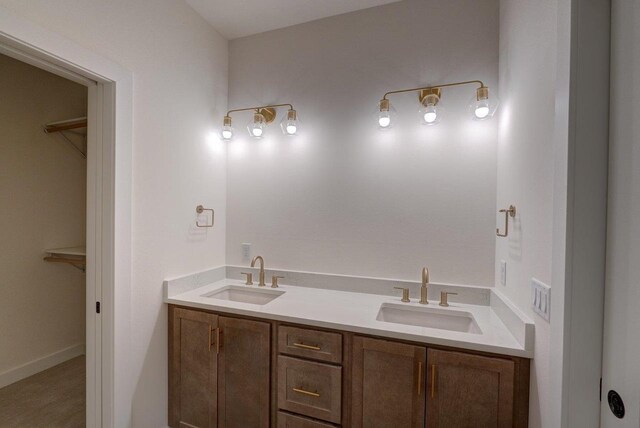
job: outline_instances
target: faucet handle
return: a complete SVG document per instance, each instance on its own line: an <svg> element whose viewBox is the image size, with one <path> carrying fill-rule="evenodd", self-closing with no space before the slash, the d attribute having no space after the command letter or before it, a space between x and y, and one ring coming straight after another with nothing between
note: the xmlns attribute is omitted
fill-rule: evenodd
<svg viewBox="0 0 640 428"><path fill-rule="evenodd" d="M272 281L271 288L277 288L279 287L278 282L279 279L283 279L286 277L282 276L274 275L272 277Z"/></svg>
<svg viewBox="0 0 640 428"><path fill-rule="evenodd" d="M451 305L448 304L448 296L451 295L459 295L457 294L459 293L442 291L439 305L443 307L447 307Z"/></svg>
<svg viewBox="0 0 640 428"><path fill-rule="evenodd" d="M241 272L242 275L246 275L246 280L245 284L248 285L253 285L252 276L254 274L246 272Z"/></svg>
<svg viewBox="0 0 640 428"><path fill-rule="evenodd" d="M402 297L401 301L406 303L410 302L409 295L409 288L398 287L394 287L394 289L402 290Z"/></svg>

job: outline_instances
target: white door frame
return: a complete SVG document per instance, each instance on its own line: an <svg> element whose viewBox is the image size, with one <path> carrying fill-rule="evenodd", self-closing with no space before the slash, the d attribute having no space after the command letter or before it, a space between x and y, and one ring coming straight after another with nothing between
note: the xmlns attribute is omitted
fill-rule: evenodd
<svg viewBox="0 0 640 428"><path fill-rule="evenodd" d="M549 410L545 420L548 426L566 428L599 428L600 412L600 397L599 390L601 373L604 300L607 194L609 90L610 16L610 0L557 0L557 46L554 154L554 208L552 254L552 287L550 362L551 387L547 397Z"/></svg>
<svg viewBox="0 0 640 428"><path fill-rule="evenodd" d="M0 7L0 52L84 85L88 87L88 144L90 148L87 161L87 408L87 427L126 427L131 425L131 401L134 387L129 376L127 352L129 348L131 271L131 220L132 74L118 65L66 39ZM101 314L96 314L96 302L100 302Z"/></svg>

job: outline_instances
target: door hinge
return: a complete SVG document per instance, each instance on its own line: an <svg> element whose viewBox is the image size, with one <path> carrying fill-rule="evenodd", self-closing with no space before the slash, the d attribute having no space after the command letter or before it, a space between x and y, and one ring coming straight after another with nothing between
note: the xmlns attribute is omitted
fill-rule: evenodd
<svg viewBox="0 0 640 428"><path fill-rule="evenodd" d="M96 313L99 314L101 313L101 306L100 302L96 302Z"/></svg>

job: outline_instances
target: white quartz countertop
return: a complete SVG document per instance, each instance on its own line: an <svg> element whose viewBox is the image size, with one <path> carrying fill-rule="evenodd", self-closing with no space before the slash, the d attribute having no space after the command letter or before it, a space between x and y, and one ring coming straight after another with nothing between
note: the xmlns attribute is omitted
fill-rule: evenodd
<svg viewBox="0 0 640 428"><path fill-rule="evenodd" d="M165 290L165 303L220 312L300 324L423 343L514 356L531 358L533 354L532 346L525 346L518 341L505 324L492 305L480 305L453 303L447 308L438 307L438 302L430 301L429 307L444 311L465 311L472 314L481 332L479 334L393 323L376 320L381 304L388 303L419 307L425 307L414 301L402 304L399 297L344 291L284 285L277 289L285 293L264 305L253 304L212 298L207 296L229 285L258 289L257 285L247 286L241 280L225 279L188 290ZM263 289L271 290L268 286Z"/></svg>

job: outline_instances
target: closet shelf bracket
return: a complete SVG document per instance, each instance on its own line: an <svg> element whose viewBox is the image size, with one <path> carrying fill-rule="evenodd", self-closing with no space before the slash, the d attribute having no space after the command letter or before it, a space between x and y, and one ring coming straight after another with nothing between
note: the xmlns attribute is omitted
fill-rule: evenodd
<svg viewBox="0 0 640 428"><path fill-rule="evenodd" d="M80 135L84 138L86 146L87 130L88 123L86 117L81 117L72 119L44 124L43 129L46 134L51 134L56 133L59 135L86 160L87 154L72 141L68 137L64 132L69 132L78 135Z"/></svg>
<svg viewBox="0 0 640 428"><path fill-rule="evenodd" d="M58 263L64 263L69 264L83 272L86 272L86 247L68 247L66 248L49 249L45 250L46 255L43 260L47 262Z"/></svg>

